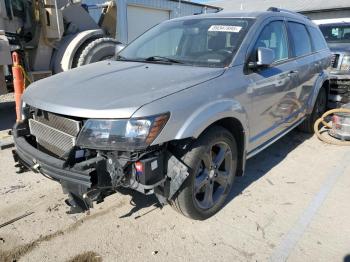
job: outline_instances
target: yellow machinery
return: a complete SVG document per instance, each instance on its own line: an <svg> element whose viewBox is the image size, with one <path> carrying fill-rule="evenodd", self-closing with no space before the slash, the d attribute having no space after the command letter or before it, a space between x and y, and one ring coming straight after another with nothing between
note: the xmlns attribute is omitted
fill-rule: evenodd
<svg viewBox="0 0 350 262"><path fill-rule="evenodd" d="M12 64L11 57L11 52L17 51L19 54L24 67L32 81L34 81L75 67L109 58L114 56L116 45L120 44L113 38L115 35L115 6L114 2L108 2L98 8L104 8L105 12L112 13L113 20L110 15L105 14L99 24L95 22L83 4L79 1L63 0L0 0L0 94L6 93L11 84L11 71L8 67ZM102 20L106 17L106 21Z"/></svg>

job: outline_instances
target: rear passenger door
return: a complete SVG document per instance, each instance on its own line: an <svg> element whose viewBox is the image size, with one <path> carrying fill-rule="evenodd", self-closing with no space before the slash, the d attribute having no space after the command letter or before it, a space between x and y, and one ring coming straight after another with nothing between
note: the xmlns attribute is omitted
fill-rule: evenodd
<svg viewBox="0 0 350 262"><path fill-rule="evenodd" d="M296 90L296 96L301 109L301 113L304 114L305 112L307 103L316 79L320 71L321 62L316 53L314 52L310 34L307 28L304 24L297 21L287 21L288 27L288 31L290 36L292 51L292 55L295 59L297 66L298 86Z"/></svg>
<svg viewBox="0 0 350 262"><path fill-rule="evenodd" d="M261 145L274 137L283 131L285 127L284 123L293 112L296 106L295 101L296 99L295 90L298 84L297 80L295 76L297 68L296 62L290 58L289 41L285 22L282 18L281 20L272 20L266 23L263 27L257 38L253 44L253 48L249 51L249 61L254 62L258 47L268 48L274 51L275 61L269 67L257 68L248 72L247 77L250 84L247 90L248 94L251 98L251 102L252 106L251 111L252 113L249 120L250 130L250 143L253 149Z"/></svg>
<svg viewBox="0 0 350 262"><path fill-rule="evenodd" d="M318 54L317 55L318 62L320 66L319 71L326 70L331 64L332 54L322 33L318 26L314 25L309 25L308 28L312 40L313 48L313 52Z"/></svg>

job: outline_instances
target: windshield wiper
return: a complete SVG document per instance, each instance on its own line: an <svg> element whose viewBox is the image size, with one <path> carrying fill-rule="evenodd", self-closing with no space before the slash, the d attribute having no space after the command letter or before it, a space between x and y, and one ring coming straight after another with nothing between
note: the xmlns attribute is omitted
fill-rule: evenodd
<svg viewBox="0 0 350 262"><path fill-rule="evenodd" d="M141 62L145 62L143 61L152 62L156 62L169 63L184 64L184 63L178 60L166 57L160 56L153 56L146 58L128 58L118 55L117 57L117 61L124 61Z"/></svg>
<svg viewBox="0 0 350 262"><path fill-rule="evenodd" d="M123 61L128 60L126 58L120 55L117 55L116 59L118 60L122 60Z"/></svg>
<svg viewBox="0 0 350 262"><path fill-rule="evenodd" d="M158 62L166 62L179 64L183 64L184 63L178 60L166 57L160 56L152 56L147 58L146 57L145 61Z"/></svg>
<svg viewBox="0 0 350 262"><path fill-rule="evenodd" d="M141 60L131 59L127 58L120 55L118 55L116 59L118 61L129 61L134 62L135 61L139 62Z"/></svg>

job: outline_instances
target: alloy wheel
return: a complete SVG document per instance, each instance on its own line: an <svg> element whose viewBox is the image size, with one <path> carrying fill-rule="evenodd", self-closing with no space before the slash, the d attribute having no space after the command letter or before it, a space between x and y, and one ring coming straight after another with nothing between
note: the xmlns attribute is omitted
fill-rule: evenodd
<svg viewBox="0 0 350 262"><path fill-rule="evenodd" d="M218 142L210 147L210 148L207 152L203 154L199 168L197 173L195 177L195 181L193 189L194 194L194 199L196 204L199 208L204 210L209 209L215 206L220 200L223 196L230 184L231 179L233 170L232 152L229 145L224 142Z"/></svg>

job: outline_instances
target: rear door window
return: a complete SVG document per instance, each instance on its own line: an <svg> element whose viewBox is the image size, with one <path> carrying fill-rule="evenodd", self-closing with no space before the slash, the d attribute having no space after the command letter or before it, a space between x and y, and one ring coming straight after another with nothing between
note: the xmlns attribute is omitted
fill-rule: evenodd
<svg viewBox="0 0 350 262"><path fill-rule="evenodd" d="M289 29L290 35L291 33L291 38L294 48L294 54L296 57L306 55L311 53L312 52L312 48L311 41L309 34L305 26L305 25L299 23L293 22L288 22Z"/></svg>
<svg viewBox="0 0 350 262"><path fill-rule="evenodd" d="M319 29L318 29L314 27L309 27L309 31L313 42L313 46L315 51L319 51L325 49L327 49L327 44L324 37Z"/></svg>

